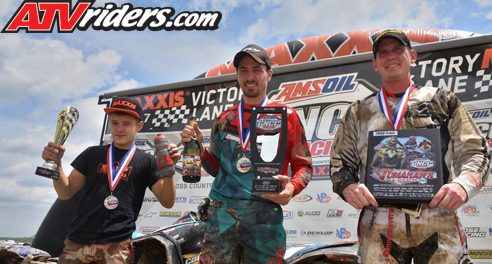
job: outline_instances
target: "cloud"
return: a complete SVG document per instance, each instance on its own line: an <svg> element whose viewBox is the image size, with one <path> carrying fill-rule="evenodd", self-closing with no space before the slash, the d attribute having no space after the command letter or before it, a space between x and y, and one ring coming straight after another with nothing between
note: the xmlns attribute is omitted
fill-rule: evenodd
<svg viewBox="0 0 492 264"><path fill-rule="evenodd" d="M286 0L284 4L270 10L270 15L262 18L248 28L245 36L241 38L241 43L260 42L270 40L284 41L293 40L307 34L333 33L344 31L382 28L391 27L415 27L422 28L448 25L450 13L445 16L439 16L436 3L429 1L395 1L387 0L375 2L367 1L347 1L343 0L329 1L319 1L311 0L299 5L299 1L291 0Z"/></svg>
<svg viewBox="0 0 492 264"><path fill-rule="evenodd" d="M222 15L222 19L221 22L226 23L230 13L241 4L239 0L192 0L187 6L192 10L201 10L216 11L220 11ZM247 1L242 1L241 5L242 4L250 4L254 1L249 0Z"/></svg>
<svg viewBox="0 0 492 264"><path fill-rule="evenodd" d="M2 34L0 38L0 76L1 90L9 93L2 93L0 100L0 106L9 104L18 103L27 96L43 102L52 102L53 98L63 99L71 97L79 97L93 91L97 88L110 84L115 81L115 70L121 60L121 55L112 50L102 50L96 53L84 55L82 50L70 47L61 41L46 37L38 39L21 34Z"/></svg>
<svg viewBox="0 0 492 264"><path fill-rule="evenodd" d="M475 0L475 1L480 7L491 6L492 6L492 0Z"/></svg>

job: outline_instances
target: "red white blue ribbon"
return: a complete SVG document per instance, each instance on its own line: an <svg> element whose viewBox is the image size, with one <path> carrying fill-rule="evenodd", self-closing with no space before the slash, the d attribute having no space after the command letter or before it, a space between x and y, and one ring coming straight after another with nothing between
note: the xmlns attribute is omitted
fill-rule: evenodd
<svg viewBox="0 0 492 264"><path fill-rule="evenodd" d="M248 128L246 132L244 134L243 129L243 124L244 100L242 99L240 103L238 108L239 128L239 135L243 152L245 152L249 143L250 139L250 126L248 126ZM260 104L259 107L263 107L266 103L268 99L266 95L265 97Z"/></svg>
<svg viewBox="0 0 492 264"><path fill-rule="evenodd" d="M378 99L381 110L389 121L394 130L400 129L407 106L411 89L413 86L413 82L406 90L403 96L400 100L398 105L395 110L393 118L390 117L391 114L389 105L387 99L386 91L382 87L378 94Z"/></svg>
<svg viewBox="0 0 492 264"><path fill-rule="evenodd" d="M112 193L118 184L123 174L131 160L136 150L135 144L132 144L131 148L127 152L124 157L117 169L115 169L114 160L114 141L109 148L108 146L107 159L107 172L111 193Z"/></svg>

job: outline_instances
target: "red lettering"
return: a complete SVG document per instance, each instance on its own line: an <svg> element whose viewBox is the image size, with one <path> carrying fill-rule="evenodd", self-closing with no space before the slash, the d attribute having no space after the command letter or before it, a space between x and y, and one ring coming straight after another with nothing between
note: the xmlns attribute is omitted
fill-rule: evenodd
<svg viewBox="0 0 492 264"><path fill-rule="evenodd" d="M280 94L277 96L276 100L280 101L282 97L286 99L283 101L289 101L292 92L295 88L295 83L288 83L290 84L285 84L281 86L280 90L281 90Z"/></svg>
<svg viewBox="0 0 492 264"><path fill-rule="evenodd" d="M169 94L165 93L163 94L157 94L157 97L159 101L157 105L155 107L156 109L163 108L168 108L168 105L165 100L166 100L166 99L168 95Z"/></svg>
<svg viewBox="0 0 492 264"><path fill-rule="evenodd" d="M74 10L72 16L69 16L70 8L70 3L69 2L65 3L39 3L40 10L45 10L50 12L50 16L52 19L49 25L51 30L53 26L53 19L56 12L58 12L59 30L61 32L73 32L75 25L79 22L83 15L91 4L92 3L86 2L79 2ZM47 13L45 11L45 18ZM48 28L44 29L48 31ZM51 17L51 12L53 14Z"/></svg>
<svg viewBox="0 0 492 264"><path fill-rule="evenodd" d="M326 80L324 79L321 79L313 81L312 85L313 89L309 92L309 95L317 95L321 93L323 87Z"/></svg>
<svg viewBox="0 0 492 264"><path fill-rule="evenodd" d="M113 107L116 106L120 105L130 107L128 108L136 109L136 105L132 103L125 101L116 101L113 103Z"/></svg>
<svg viewBox="0 0 492 264"><path fill-rule="evenodd" d="M163 156L159 157L158 161L159 167L163 167L167 165L172 165L173 163L173 161L170 155L165 155L167 156Z"/></svg>
<svg viewBox="0 0 492 264"><path fill-rule="evenodd" d="M311 153L313 157L325 156L329 156L331 153L331 148L332 140L325 140L327 141L320 140L316 140L318 141L311 142L309 148Z"/></svg>
<svg viewBox="0 0 492 264"><path fill-rule="evenodd" d="M184 99L183 94L184 96L184 91L178 91L180 92L176 92L175 97L175 102L174 106L178 107L183 105L184 103Z"/></svg>
<svg viewBox="0 0 492 264"><path fill-rule="evenodd" d="M484 69L489 68L490 64L490 63L492 60L492 50L491 48L484 50L484 55L481 68Z"/></svg>
<svg viewBox="0 0 492 264"><path fill-rule="evenodd" d="M25 28L33 30L37 27L39 27L39 19L37 7L36 3L24 3L24 5L17 11L10 24L4 31L11 31L18 32L20 28ZM30 19L26 20L25 19L27 15Z"/></svg>
<svg viewBox="0 0 492 264"><path fill-rule="evenodd" d="M307 81L306 84L303 85L302 82L300 82L296 85L296 89L294 91L292 95L292 97L301 97L307 95L311 85L312 81Z"/></svg>
<svg viewBox="0 0 492 264"><path fill-rule="evenodd" d="M59 32L72 32L86 11L92 4L94 2L78 2L78 3L71 16L70 15L70 2L53 2L52 3L46 2L39 3L35 2L26 2L21 6L13 17L10 23L2 32L18 32L22 27L28 31L45 32L51 32L53 28L55 19L56 17L58 20ZM40 12L44 13L40 22Z"/></svg>
<svg viewBox="0 0 492 264"><path fill-rule="evenodd" d="M148 96L144 96L144 98L146 102L146 103L143 108L143 110L145 110L149 108L152 110L156 109L155 108L153 102L153 98L154 100L155 95L152 95Z"/></svg>

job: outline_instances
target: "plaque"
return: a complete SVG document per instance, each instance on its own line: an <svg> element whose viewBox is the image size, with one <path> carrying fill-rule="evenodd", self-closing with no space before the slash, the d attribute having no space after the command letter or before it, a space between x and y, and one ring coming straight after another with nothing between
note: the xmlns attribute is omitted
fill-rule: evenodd
<svg viewBox="0 0 492 264"><path fill-rule="evenodd" d="M443 176L440 137L439 129L415 129L413 130L379 131L373 131L369 132L368 142L367 171L365 179L366 186L380 204L388 204L405 203L409 204L424 203L428 203L432 200L443 184Z"/></svg>
<svg viewBox="0 0 492 264"><path fill-rule="evenodd" d="M253 165L255 176L252 183L252 194L273 193L280 193L282 190L281 181L272 177L281 173L282 168L286 152L288 135L287 114L287 107L253 107L252 110L250 124L251 142L250 146L251 150L251 160ZM259 144L261 147L261 154L258 148Z"/></svg>

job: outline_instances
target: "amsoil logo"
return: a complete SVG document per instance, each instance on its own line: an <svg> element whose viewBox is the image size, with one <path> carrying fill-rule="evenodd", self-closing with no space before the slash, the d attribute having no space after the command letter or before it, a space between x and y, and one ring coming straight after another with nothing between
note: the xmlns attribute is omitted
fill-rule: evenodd
<svg viewBox="0 0 492 264"><path fill-rule="evenodd" d="M128 31L136 30L141 31L147 29L154 31L164 30L168 31L177 30L213 30L217 29L222 16L221 12L215 11L199 12L195 11L191 12L185 11L178 14L173 18L176 12L174 8L170 7L162 7L148 8L134 7L129 3L122 4L119 8L115 3L107 2L104 7L93 8L92 6L96 0L88 0L78 1L75 7L72 10L72 1L54 0L41 0L37 1L29 0L25 0L19 7L1 33L16 33L23 29L28 33L52 33L56 20L58 33L71 33L76 29L84 31L91 27L95 30L101 30L106 31L113 30L117 31L121 30Z"/></svg>
<svg viewBox="0 0 492 264"><path fill-rule="evenodd" d="M355 90L357 82L353 82L357 76L357 73L352 73L348 74L344 74L335 76L331 76L313 79L304 80L292 82L280 83L279 92L271 98L273 101L286 103L287 102L296 101L313 98L336 93L351 92Z"/></svg>
<svg viewBox="0 0 492 264"><path fill-rule="evenodd" d="M490 117L491 115L491 109L480 109L482 110L477 110L471 111L469 112L473 119L486 118Z"/></svg>

